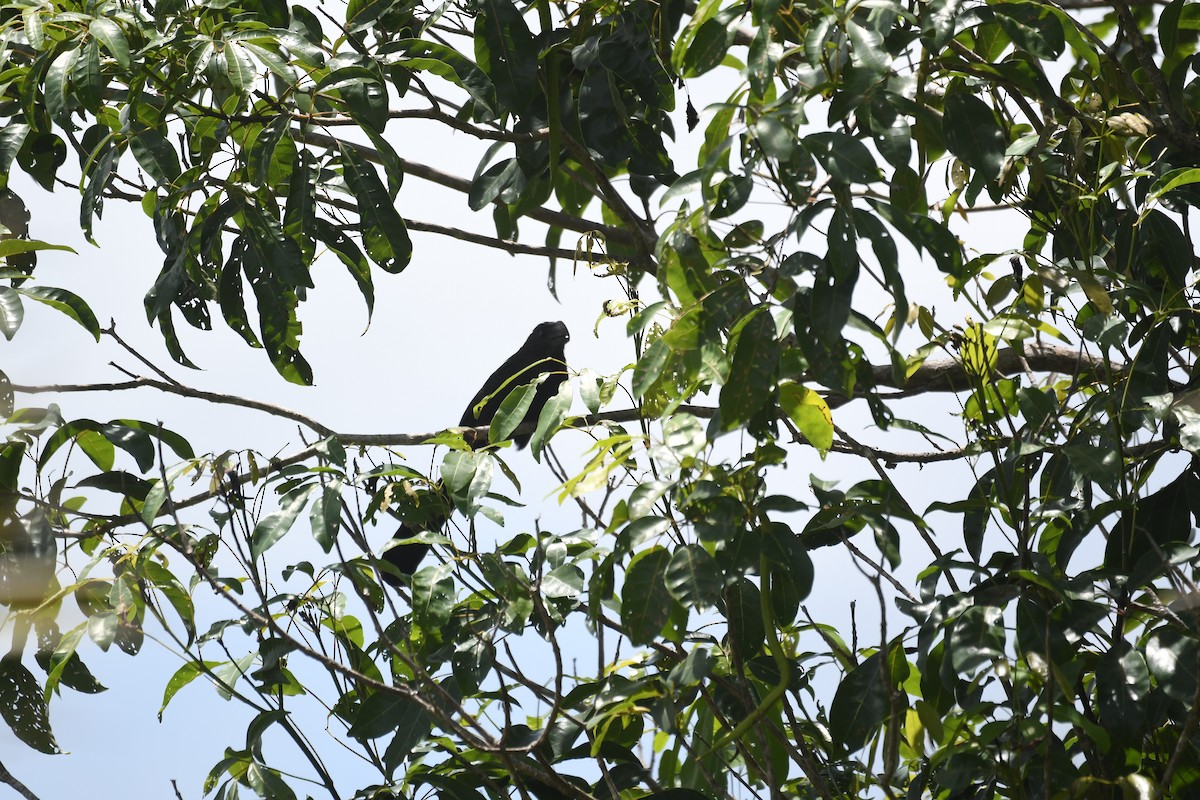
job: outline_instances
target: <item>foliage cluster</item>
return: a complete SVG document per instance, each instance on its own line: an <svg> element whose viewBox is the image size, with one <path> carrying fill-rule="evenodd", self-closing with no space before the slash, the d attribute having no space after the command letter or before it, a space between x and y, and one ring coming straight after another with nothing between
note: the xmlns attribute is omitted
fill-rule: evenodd
<svg viewBox="0 0 1200 800"><path fill-rule="evenodd" d="M406 0L350 0L343 16L281 0L9 1L0 14L0 176L21 170L46 189L76 184L84 233L111 200L141 203L164 255L144 307L178 365L191 366L175 327L229 325L288 382L312 383L299 317L318 255L345 265L370 311L380 270L394 281L414 256L410 230L449 234L486 248L547 258L553 290L560 263L583 252L620 290L633 367L618 376L580 371L574 385L589 418L543 415L533 448L585 522L577 528L508 532L491 548L474 535L499 517L498 470L519 486L500 444L472 452L453 430L428 440L446 450L438 476L416 472L384 445L414 445L409 437L360 442L314 425L320 443L273 462L251 453L212 455L155 422L63 419L54 406L17 408L8 376L0 384L7 439L0 453L0 598L9 609L13 654L0 662L0 713L29 746L55 751L47 704L63 690L101 691L77 652L83 638L136 655L148 623L170 634L189 660L165 682L164 704L200 676L258 712L203 787L215 796L297 797L299 773L331 797L711 797L1190 797L1200 782L1200 623L1195 617L1200 419L1192 375L1200 336L1193 223L1200 198L1200 4L1014 0L665 0L468 0L428 7ZM5 190L0 332L17 335L26 299L48 304L102 336L83 297L36 283L36 251L21 198ZM425 533L441 552L398 598L382 589L367 530L422 515L444 486L465 539ZM884 624L869 643L814 618L805 601L836 547L869 577ZM470 180L400 156L393 144L415 118L491 143ZM347 743L378 770L374 785L345 786L288 711L319 702ZM494 219L494 237L416 219L407 181L439 182ZM913 508L918 465L955 465L963 484L925 509ZM783 467L802 447L845 455L803 489ZM957 430L912 410L902 399L936 392L957 399ZM286 563L277 544L308 526L328 563ZM585 430L592 443L577 466L543 445L564 427ZM871 446L836 423L848 403L865 406L875 425ZM694 165L679 162L678 125L705 127ZM121 497L119 513L87 514L83 501L100 491ZM989 219L1004 219L1001 248L972 243ZM925 299L934 283L948 285L958 305L938 312ZM227 615L198 620L197 594L219 595ZM873 476L843 488L834 482L849 459ZM88 620L63 634L56 619L71 601ZM292 762L270 762L263 741L290 741ZM593 667L564 655L566 639L593 647ZM721 102L693 107L709 86L733 86ZM545 676L525 668L515 650L544 655ZM888 449L916 432L927 451Z"/></svg>

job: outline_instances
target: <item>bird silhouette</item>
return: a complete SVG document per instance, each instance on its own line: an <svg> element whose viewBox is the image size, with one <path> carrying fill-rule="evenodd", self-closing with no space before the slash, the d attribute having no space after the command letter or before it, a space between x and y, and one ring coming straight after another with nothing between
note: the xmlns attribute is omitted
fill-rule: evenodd
<svg viewBox="0 0 1200 800"><path fill-rule="evenodd" d="M556 395L562 383L567 379L565 346L570 337L567 327L560 321L537 324L520 348L489 376L462 414L459 425L472 428L490 425L502 403L514 390L545 377L537 387L531 404L520 424L535 423L547 402ZM413 575L431 546L423 543L402 543L383 551L381 558L403 575ZM420 525L402 524L395 535L396 540L410 538L422 531L440 529L448 519L448 514L437 513ZM381 571L382 579L391 586L401 586L402 580L388 571ZM511 437L519 449L526 446L532 433L524 432ZM484 443L474 441L472 434L466 440L473 448Z"/></svg>

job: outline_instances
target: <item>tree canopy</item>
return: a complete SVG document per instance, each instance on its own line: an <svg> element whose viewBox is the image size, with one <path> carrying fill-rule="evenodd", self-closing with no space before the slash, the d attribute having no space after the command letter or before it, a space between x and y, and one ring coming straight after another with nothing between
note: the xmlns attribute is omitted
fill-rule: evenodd
<svg viewBox="0 0 1200 800"><path fill-rule="evenodd" d="M102 687L85 661L140 653L148 632L174 642L179 666L164 674L163 708L203 678L253 714L200 788L215 798L1194 797L1200 784L1200 346L1194 208L1200 204L1200 4L1127 0L23 0L4 4L0 79L0 333L19 337L28 303L121 342L77 288L39 282L38 261L61 249L21 194L78 189L79 228L90 239L107 203L139 203L163 258L143 304L172 360L112 385L35 386L0 372L0 597L10 655L0 661L0 711L12 731L43 753L59 750L50 712ZM534 390L512 392L493 420L486 448L459 429L350 435L263 398L235 398L189 388L182 328L229 327L288 383L321 381L304 355L301 323L317 259L347 269L369 315L380 284L423 256L411 232L452 236L486 256L541 258L549 290L593 273L613 285L604 308L571 309L618 333L629 367L608 375L569 360L573 376L533 425L514 431ZM44 395L149 388L292 419L305 429L289 450L217 452L167 419L63 415ZM437 552L397 593L383 586L378 552L400 524L455 509L448 530L420 533ZM473 176L402 155L408 125L479 143ZM871 591L854 599L867 624L831 624L811 594L854 569ZM485 234L457 220L424 219L417 181L435 182L491 218ZM371 767L362 783L330 770L326 748L347 748ZM558 488L514 510L522 480L550 475ZM325 714L332 737L315 737L295 713ZM535 463L513 458L508 438L529 435ZM570 508L553 526L533 519L541 503ZM320 559L294 559L290 542L313 542Z"/></svg>

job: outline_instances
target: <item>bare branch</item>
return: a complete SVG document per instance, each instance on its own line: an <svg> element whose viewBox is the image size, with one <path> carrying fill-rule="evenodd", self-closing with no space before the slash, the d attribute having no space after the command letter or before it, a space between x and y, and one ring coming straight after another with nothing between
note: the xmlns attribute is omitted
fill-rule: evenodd
<svg viewBox="0 0 1200 800"><path fill-rule="evenodd" d="M592 222L563 212L536 207L528 212L529 217L546 224L581 233L599 233L609 240L634 245L635 241L631 232L621 227ZM471 181L438 170L421 163L400 158L399 165L406 173L466 194L471 191ZM382 164L383 158L376 149L360 144L343 141L329 135L317 132L296 130L292 132L299 141L326 148L352 147L360 152L367 160Z"/></svg>
<svg viewBox="0 0 1200 800"><path fill-rule="evenodd" d="M38 796L30 790L10 773L4 765L0 762L0 781L10 786L19 794L27 800L39 800Z"/></svg>
<svg viewBox="0 0 1200 800"><path fill-rule="evenodd" d="M333 430L313 419L298 412L273 404L237 396L197 389L174 382L169 382L142 377L120 382L85 384L54 384L37 386L13 385L13 391L26 394L106 392L143 388L153 388L166 393L219 404L236 406L260 411L301 423L320 435L326 437L336 434Z"/></svg>
<svg viewBox="0 0 1200 800"><path fill-rule="evenodd" d="M1101 372L1106 369L1121 369L1104 358L1089 355L1077 347L1038 343L1026 346L1023 350L1007 348L998 351L995 373L1007 376L1024 372L1027 367L1036 372L1069 374ZM873 367L873 375L877 386L899 389L897 394L888 395L886 400L934 392L952 392L963 391L970 388L969 378L960 360L949 357L926 360L907 380L897 381L890 364ZM847 403L849 398L829 398L830 405L834 407Z"/></svg>

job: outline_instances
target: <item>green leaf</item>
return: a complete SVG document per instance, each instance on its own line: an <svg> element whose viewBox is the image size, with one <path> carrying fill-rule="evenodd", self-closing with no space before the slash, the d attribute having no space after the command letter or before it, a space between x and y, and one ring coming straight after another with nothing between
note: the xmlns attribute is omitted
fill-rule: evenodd
<svg viewBox="0 0 1200 800"><path fill-rule="evenodd" d="M953 669L959 673L970 673L981 667L987 667L1004 656L1005 630L1001 622L1000 609L989 606L972 606L964 611L954 623L947 648Z"/></svg>
<svg viewBox="0 0 1200 800"><path fill-rule="evenodd" d="M663 371L671 354L670 349L664 340L660 338L652 342L635 365L632 383L632 387L635 398L642 398L651 387L657 382Z"/></svg>
<svg viewBox="0 0 1200 800"><path fill-rule="evenodd" d="M1102 658L1096 670L1096 690L1101 722L1117 741L1130 741L1139 734L1146 712L1145 700L1151 689L1149 669L1141 653L1124 640L1118 640L1113 650Z"/></svg>
<svg viewBox="0 0 1200 800"><path fill-rule="evenodd" d="M0 371L0 418L7 418L13 414L15 405L15 396L11 380L3 371Z"/></svg>
<svg viewBox="0 0 1200 800"><path fill-rule="evenodd" d="M735 346L730 373L720 393L719 405L723 430L733 430L744 425L765 406L772 394L781 348L777 339L774 319L767 309L762 309L743 324Z"/></svg>
<svg viewBox="0 0 1200 800"><path fill-rule="evenodd" d="M246 675L257 654L256 650L251 650L236 661L223 662L212 670L215 681L215 686L219 696L226 700L231 698L237 683L242 676Z"/></svg>
<svg viewBox="0 0 1200 800"><path fill-rule="evenodd" d="M84 300L75 294L64 289L40 286L17 288L13 290L24 296L55 309L66 315L80 324L99 342L101 333L99 324L90 308Z"/></svg>
<svg viewBox="0 0 1200 800"><path fill-rule="evenodd" d="M121 27L114 21L105 17L98 17L91 20L89 24L89 33L98 40L123 69L127 70L131 67L130 52L128 41Z"/></svg>
<svg viewBox="0 0 1200 800"><path fill-rule="evenodd" d="M837 688L830 710L830 732L835 740L852 753L862 748L879 729L889 710L889 678L886 673L886 666L879 652L854 667Z"/></svg>
<svg viewBox="0 0 1200 800"><path fill-rule="evenodd" d="M1200 183L1200 168L1190 167L1171 170L1154 181L1146 198L1146 206L1154 202L1175 189L1180 187Z"/></svg>
<svg viewBox="0 0 1200 800"><path fill-rule="evenodd" d="M173 431L157 424L131 419L119 419L111 424L143 432L157 439L169 448L181 459L195 459L195 454L190 444L184 437Z"/></svg>
<svg viewBox="0 0 1200 800"><path fill-rule="evenodd" d="M105 652L110 648L117 635L119 620L114 612L108 611L92 615L88 620L88 634L90 639Z"/></svg>
<svg viewBox="0 0 1200 800"><path fill-rule="evenodd" d="M1149 638L1146 645L1145 658L1149 671L1157 683L1168 696L1189 706L1194 699L1200 674L1200 646L1195 639L1170 627L1164 626L1156 630Z"/></svg>
<svg viewBox="0 0 1200 800"><path fill-rule="evenodd" d="M147 128L134 133L129 139L130 148L139 164L158 184L163 185L171 183L180 177L181 171L178 156L174 148L163 133L153 128Z"/></svg>
<svg viewBox="0 0 1200 800"><path fill-rule="evenodd" d="M53 455L66 443L72 441L103 471L111 470L114 464L115 452L111 442L100 434L100 424L90 420L76 420L62 426L46 441L38 460L38 469L43 469Z"/></svg>
<svg viewBox="0 0 1200 800"><path fill-rule="evenodd" d="M206 670L212 670L220 666L221 662L209 661L204 661L202 665L192 662L187 662L176 671L169 680L165 688L161 705L157 715L160 723L165 709L176 694L184 687L200 676L206 674Z"/></svg>
<svg viewBox="0 0 1200 800"><path fill-rule="evenodd" d="M674 601L666 586L665 573L672 556L665 548L655 547L637 554L630 562L625 583L622 591L621 614L622 626L628 633L631 642L636 645L648 644L656 639L669 618Z"/></svg>
<svg viewBox="0 0 1200 800"><path fill-rule="evenodd" d="M1030 53L1041 59L1052 61L1058 58L1063 52L1065 45L1063 26L1058 17L1051 10L1037 2L1015 2L1011 3L996 3L989 6L1001 26L1019 49ZM1070 25L1080 24L1072 19Z"/></svg>
<svg viewBox="0 0 1200 800"><path fill-rule="evenodd" d="M873 29L860 24L852 17L846 20L846 31L852 45L851 55L854 62L874 74L881 75L887 72L892 67L892 58L884 48L884 38L880 33Z"/></svg>
<svg viewBox="0 0 1200 800"><path fill-rule="evenodd" d="M24 311L19 294L10 287L0 287L0 330L4 335L6 339L11 341L23 321Z"/></svg>
<svg viewBox="0 0 1200 800"><path fill-rule="evenodd" d="M15 735L28 746L43 753L54 754L61 752L50 727L47 705L36 679L21 662L19 656L9 655L0 660L0 713Z"/></svg>
<svg viewBox="0 0 1200 800"><path fill-rule="evenodd" d="M475 121L484 122L493 120L500 114L495 87L485 72L461 53L438 42L418 39L406 39L394 44L406 56L396 62L411 69L428 71L453 82L466 91L473 101L473 113Z"/></svg>
<svg viewBox="0 0 1200 800"><path fill-rule="evenodd" d="M299 287L304 287L303 279L291 275L289 270L300 269L298 249L292 241L282 249L273 246L273 232L279 223L273 220L269 223L254 226L255 233L239 235L234 241L225 270L242 268L256 298L263 345L277 371L288 381L301 385L312 385L312 368L298 350L301 327L296 315ZM257 217L255 213L247 213L247 221ZM295 256L294 262L289 253Z"/></svg>
<svg viewBox="0 0 1200 800"><path fill-rule="evenodd" d="M976 96L967 92L957 92L946 96L944 109L943 132L947 148L962 161L991 179L998 176L1003 165L1007 144L1004 133L990 107Z"/></svg>
<svg viewBox="0 0 1200 800"><path fill-rule="evenodd" d="M330 553L340 527L342 481L338 479L329 482L322 487L322 493L314 501L310 511L310 522L314 538L326 553Z"/></svg>
<svg viewBox="0 0 1200 800"><path fill-rule="evenodd" d="M377 691L368 697L359 707L347 734L361 742L366 742L395 730L401 719L405 707L413 703L399 693Z"/></svg>
<svg viewBox="0 0 1200 800"><path fill-rule="evenodd" d="M179 617L188 635L186 642L190 645L195 639L196 632L195 623L195 608L191 597L175 575L159 562L151 558L143 558L138 564L149 586L154 588L166 598Z"/></svg>
<svg viewBox="0 0 1200 800"><path fill-rule="evenodd" d="M454 609L455 592L453 579L445 575L446 568L438 566L421 569L413 576L412 595L412 606L414 627L435 643L443 641L443 632L449 621Z"/></svg>
<svg viewBox="0 0 1200 800"><path fill-rule="evenodd" d="M716 607L720 601L723 584L723 575L717 562L701 545L691 544L678 548L672 556L665 572L665 583L672 596L686 607L699 610L710 607Z"/></svg>
<svg viewBox="0 0 1200 800"><path fill-rule="evenodd" d="M503 107L522 116L538 92L538 49L521 14L511 0L482 0L482 12L476 17L475 44L476 63L495 85L496 94Z"/></svg>
<svg viewBox="0 0 1200 800"><path fill-rule="evenodd" d="M410 755L414 748L427 738L432 731L433 721L427 711L415 702L409 701L395 713L395 733L383 755L383 762L389 778L402 761Z"/></svg>
<svg viewBox="0 0 1200 800"><path fill-rule="evenodd" d="M941 50L957 31L957 25L961 23L963 19L960 10L965 0L932 0L922 15L922 39L928 39L928 48L936 53Z"/></svg>
<svg viewBox="0 0 1200 800"><path fill-rule="evenodd" d="M865 183L881 180L882 176L873 156L864 143L858 139L837 131L825 131L808 135L801 140L804 146L818 163L827 171L832 179L844 184Z"/></svg>
<svg viewBox="0 0 1200 800"><path fill-rule="evenodd" d="M386 271L394 274L402 271L412 258L412 245L405 222L396 210L374 167L354 148L344 144L340 150L343 173L347 186L354 195L358 205L359 225L367 253L371 260Z"/></svg>
<svg viewBox="0 0 1200 800"><path fill-rule="evenodd" d="M536 429L530 439L530 449L535 460L540 462L541 453L544 446L563 423L573 401L573 393L570 380L561 383L556 394L549 399L539 415Z"/></svg>
<svg viewBox="0 0 1200 800"><path fill-rule="evenodd" d="M726 589L723 611L728 623L728 640L740 659L746 661L757 656L762 649L765 642L765 629L760 590L755 584L743 577L738 580Z"/></svg>
<svg viewBox="0 0 1200 800"><path fill-rule="evenodd" d="M104 472L81 479L75 486L82 488L92 488L116 493L139 500L144 500L152 486L150 482L130 473L118 470L114 471Z"/></svg>
<svg viewBox="0 0 1200 800"><path fill-rule="evenodd" d="M441 471L443 481L457 507L470 517L478 512L480 500L486 495L490 487L494 470L495 460L488 454L454 450L447 453L443 460Z"/></svg>
<svg viewBox="0 0 1200 800"><path fill-rule="evenodd" d="M319 485L310 483L291 491L283 497L279 508L259 521L254 530L251 542L251 557L256 560L267 550L281 539L290 529L301 512L307 504L309 498Z"/></svg>
<svg viewBox="0 0 1200 800"><path fill-rule="evenodd" d="M99 110L103 102L103 93L105 82L101 74L99 48L95 41L89 41L82 46L80 58L74 64L70 79L77 99L84 108L94 113Z"/></svg>
<svg viewBox="0 0 1200 800"><path fill-rule="evenodd" d="M79 57L79 48L74 48L59 53L52 61L46 73L43 96L46 104L46 109L52 118L65 127L69 125L69 116L76 106L69 91L69 78Z"/></svg>
<svg viewBox="0 0 1200 800"><path fill-rule="evenodd" d="M489 443L505 441L518 426L522 424L531 406L539 386L548 376L543 374L535 381L515 387L505 396L489 426Z"/></svg>
<svg viewBox="0 0 1200 800"><path fill-rule="evenodd" d="M805 437L820 453L825 454L832 448L834 427L830 408L824 398L817 392L795 383L787 382L779 385L779 405Z"/></svg>
<svg viewBox="0 0 1200 800"><path fill-rule="evenodd" d="M369 263L357 244L329 221L319 217L312 220L312 232L347 268L357 285L367 307L369 317L373 313L374 301L374 287Z"/></svg>
<svg viewBox="0 0 1200 800"><path fill-rule="evenodd" d="M725 58L736 31L719 17L704 19L695 31L694 37L686 43L682 41L677 45L674 60L678 61L682 68L682 77L696 77L710 71L718 66ZM686 46L681 51L681 45Z"/></svg>
<svg viewBox="0 0 1200 800"><path fill-rule="evenodd" d="M48 672L46 684L43 693L43 701L48 704L60 684L84 693L96 694L107 690L88 669L76 652L87 626L86 622L77 626L62 637L44 662L39 652L39 662Z"/></svg>

